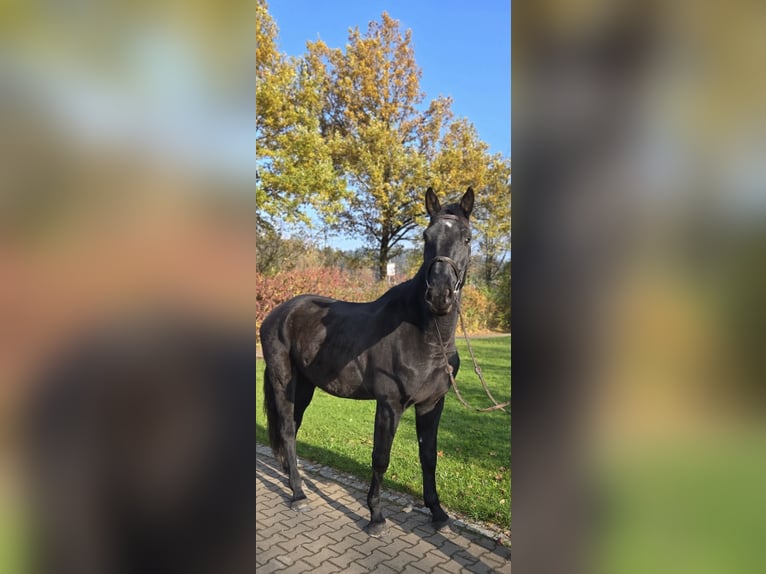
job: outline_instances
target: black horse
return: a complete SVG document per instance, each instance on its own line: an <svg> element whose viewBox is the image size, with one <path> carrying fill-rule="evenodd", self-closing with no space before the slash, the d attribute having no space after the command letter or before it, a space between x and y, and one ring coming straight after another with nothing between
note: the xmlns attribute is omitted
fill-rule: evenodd
<svg viewBox="0 0 766 574"><path fill-rule="evenodd" d="M415 277L392 288L375 302L351 303L313 295L298 296L276 307L263 322L260 332L266 368L264 378L265 407L271 448L287 473L293 494L291 508L301 510L308 508L296 460L296 434L316 386L337 397L377 401L372 459L372 478L367 500L372 516L364 530L377 537L386 529L379 495L382 478L388 467L393 439L403 411L411 405L415 406L425 505L431 510L433 526L440 528L449 518L440 505L435 482L438 425L450 383L448 368L456 375L460 360L454 342L461 288L465 282L470 256L471 231L468 220L474 205L473 189L469 188L459 202L442 208L436 195L430 187L424 198L430 222L424 234L425 243L423 263Z"/></svg>

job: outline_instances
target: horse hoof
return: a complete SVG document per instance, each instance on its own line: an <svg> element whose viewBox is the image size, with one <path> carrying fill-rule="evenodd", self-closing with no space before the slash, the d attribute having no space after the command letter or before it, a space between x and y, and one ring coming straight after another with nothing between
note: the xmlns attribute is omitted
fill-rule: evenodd
<svg viewBox="0 0 766 574"><path fill-rule="evenodd" d="M434 513L432 515L432 519L431 523L433 527L437 530L442 528L449 523L449 517L443 510L439 509Z"/></svg>
<svg viewBox="0 0 766 574"><path fill-rule="evenodd" d="M369 536L373 537L378 538L387 532L387 529L385 521L380 522L371 522L367 524L364 528L364 530Z"/></svg>
<svg viewBox="0 0 766 574"><path fill-rule="evenodd" d="M306 498L302 498L295 500L291 501L290 506L291 509L296 512L304 512L309 510L310 506Z"/></svg>

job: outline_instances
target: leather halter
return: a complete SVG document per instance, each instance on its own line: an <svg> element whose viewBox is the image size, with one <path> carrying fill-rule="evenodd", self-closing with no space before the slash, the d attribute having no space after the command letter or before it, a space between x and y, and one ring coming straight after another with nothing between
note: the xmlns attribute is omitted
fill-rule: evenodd
<svg viewBox="0 0 766 574"><path fill-rule="evenodd" d="M454 272L457 279L453 289L456 295L458 294L463 285L465 278L465 270L461 273L456 262L452 259L446 256L435 256L429 263L426 272L425 278L426 284L426 288L430 290L431 286L429 281L429 277L433 266L437 263L445 263L449 265ZM433 221L443 220L442 219L459 221L458 216L450 214L436 216Z"/></svg>

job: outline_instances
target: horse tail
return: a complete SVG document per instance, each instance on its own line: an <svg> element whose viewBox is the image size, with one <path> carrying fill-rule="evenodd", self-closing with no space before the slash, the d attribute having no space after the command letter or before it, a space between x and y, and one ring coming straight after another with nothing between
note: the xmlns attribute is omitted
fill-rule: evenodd
<svg viewBox="0 0 766 574"><path fill-rule="evenodd" d="M284 441L281 432L281 428L282 424L281 417L277 408L275 392L271 379L268 366L267 366L264 372L264 378L263 387L265 400L264 403L264 410L266 417L270 445L276 459L283 468L287 468L287 460Z"/></svg>

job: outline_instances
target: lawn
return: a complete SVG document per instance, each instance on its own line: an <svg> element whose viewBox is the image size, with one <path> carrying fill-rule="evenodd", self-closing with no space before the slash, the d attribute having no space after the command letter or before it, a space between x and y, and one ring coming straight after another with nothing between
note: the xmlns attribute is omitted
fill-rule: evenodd
<svg viewBox="0 0 766 574"><path fill-rule="evenodd" d="M451 390L446 398L438 436L437 486L442 503L448 508L476 520L489 522L510 529L511 510L510 449L511 436L510 417L501 411L478 413L464 408ZM370 469L375 408L375 402L340 399L318 390L306 412L298 437L297 448L299 457L330 466L368 481L371 475ZM415 428L415 412L411 407L402 417L392 449L391 462L384 480L384 487L414 495L422 500L422 483ZM502 402L510 398L510 336L471 340L472 347L494 398ZM457 341L462 363L457 381L464 399L471 405L485 407L491 404L473 370L470 357L464 341ZM256 440L268 444L262 405L262 378L264 362L258 361L257 377Z"/></svg>

